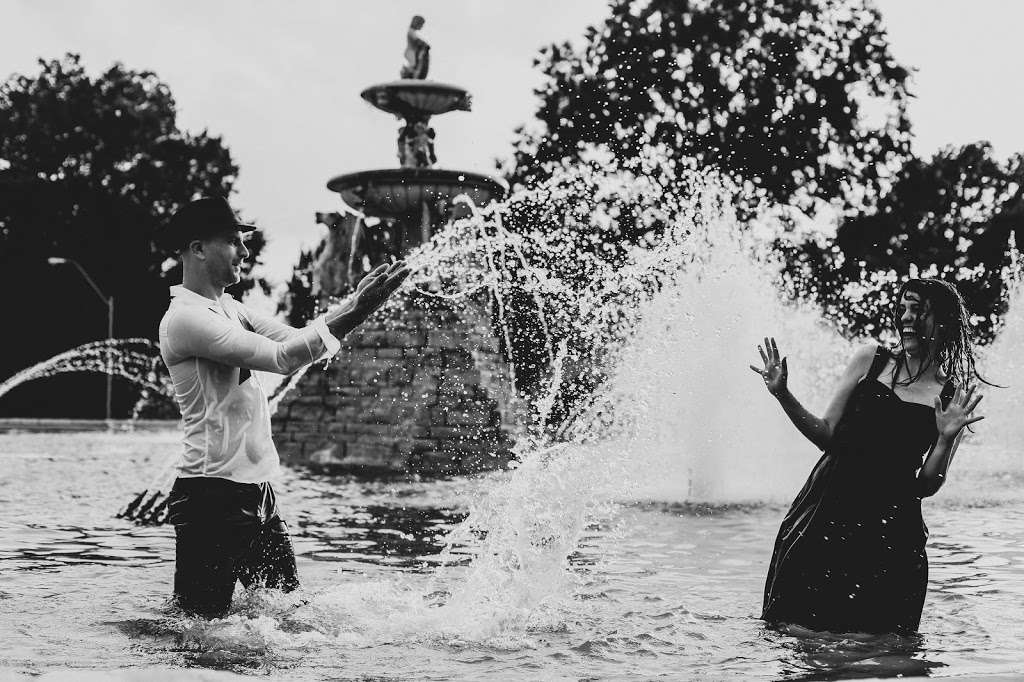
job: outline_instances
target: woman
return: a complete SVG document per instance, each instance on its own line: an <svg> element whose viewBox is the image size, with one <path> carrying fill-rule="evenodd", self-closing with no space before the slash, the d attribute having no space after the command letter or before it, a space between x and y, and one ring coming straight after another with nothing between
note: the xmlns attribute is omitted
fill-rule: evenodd
<svg viewBox="0 0 1024 682"><path fill-rule="evenodd" d="M794 623L816 630L908 633L918 629L927 584L926 529L921 514L921 498L933 495L941 487L965 426L984 418L972 415L982 396L971 385L977 376L965 307L956 287L936 279L913 279L900 288L895 318L901 341L894 350L869 345L854 354L823 417L810 414L787 389L788 367L773 338L759 348L764 368L752 367L801 433L824 451L780 527L766 582L762 618L771 623Z"/></svg>

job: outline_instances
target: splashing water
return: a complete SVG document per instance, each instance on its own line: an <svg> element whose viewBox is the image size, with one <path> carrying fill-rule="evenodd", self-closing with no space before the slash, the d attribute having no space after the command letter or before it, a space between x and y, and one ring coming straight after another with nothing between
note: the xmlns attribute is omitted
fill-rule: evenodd
<svg viewBox="0 0 1024 682"><path fill-rule="evenodd" d="M686 285L689 271L700 280L718 231L734 229L722 216L735 189L708 173L696 173L684 183L647 158L637 164L600 172L585 167L555 178L544 190L524 190L438 233L431 241L409 255L411 286L446 305L485 290L491 293L506 342L516 343L508 321L524 314L536 316L531 342L551 364L536 394L526 397L534 410L535 429L517 444L517 459L509 472L493 475L468 504L468 517L449 534L440 564L426 587L400 579L372 584L347 582L316 593L297 611L331 637L363 643L398 639L521 643L530 631L562 627L561 614L569 612L580 577L570 561L589 525L613 521L616 502L636 496L634 489L647 479L641 468L651 437L645 437L653 395L639 393L628 383L654 349L642 350L649 331L640 321L656 319L666 297L652 295ZM579 247L574 230L585 229L584 220L603 221L597 206L610 197L632 203L634 210L661 224L660 236L641 247L628 248L617 260ZM507 231L503 222L523 203L574 205L564 230ZM601 389L582 399L563 422L544 425L567 382L562 376L566 368L596 370L604 379ZM252 626L261 641L271 641L263 622L251 623L244 617L228 629L237 634ZM696 234L705 245L700 251L688 248ZM291 628L284 619L276 627Z"/></svg>
<svg viewBox="0 0 1024 682"><path fill-rule="evenodd" d="M409 256L411 288L448 306L489 292L507 347L522 341L511 329L516 320L533 316L531 341L550 365L527 399L535 427L519 444L511 471L489 475L468 503L468 517L450 532L437 569L424 580L401 575L369 581L351 577L311 594L249 593L239 600L228 617L212 623L185 621L186 644L200 650L300 650L327 642L356 647L399 641L481 642L495 647L527 645L532 633L566 627L583 575L572 558L590 526L613 523L618 502L649 499L722 503L789 499L817 455L793 428L747 364L759 364L756 348L763 336L774 335L789 362L793 390L810 410L819 413L853 348L809 308L780 301L777 264L729 208L738 188L708 172L667 172L656 154L633 163L584 165L556 175L546 186L521 191L443 230ZM621 258L606 258L599 250L579 248L578 231L614 223L614 212L626 207L660 230L641 246L624 248ZM1003 368L1024 335L1024 314L1014 306L1002 337L989 354L993 379L1002 384L1024 377L1018 366ZM560 226L512 230L505 227L523 205L567 207ZM589 371L598 389L571 396L574 379Z"/></svg>
<svg viewBox="0 0 1024 682"><path fill-rule="evenodd" d="M1004 388L978 386L985 396L977 411L987 418L978 424L975 440L985 444L986 459L982 462L972 461L975 466L983 466L994 471L1018 471L1024 468L1024 424L1020 417L1020 409L1024 404L1024 357L1020 354L1024 344L1024 282L1018 279L1008 294L1009 308L1004 318L1002 329L992 344L983 350L980 360L980 371L985 379Z"/></svg>
<svg viewBox="0 0 1024 682"><path fill-rule="evenodd" d="M173 389L169 377L163 367L158 345L146 338L127 338L106 340L85 344L59 354L22 370L0 383L0 397L22 384L34 380L61 374L86 372L104 374L128 380L142 389L142 396L136 405L135 414L151 392L173 401ZM135 518L133 514L138 510L140 514L154 512L153 520L163 512L166 505L166 492L173 480L175 459L168 458L156 473L150 484L142 493L129 503L129 507L117 516ZM147 501L143 500L152 490L152 497ZM164 497L164 502L157 506L160 497Z"/></svg>
<svg viewBox="0 0 1024 682"><path fill-rule="evenodd" d="M147 390L172 398L174 392L159 369L160 365L159 349L151 340L144 338L129 338L99 341L85 344L59 354L22 370L0 383L0 396L29 381L64 373L81 372L103 373L123 378L134 383Z"/></svg>
<svg viewBox="0 0 1024 682"><path fill-rule="evenodd" d="M558 232L504 232L501 221L521 196L485 211L441 234L412 256L414 286L458 282L462 290L488 288L508 302L512 286L530 291L546 319L542 330L561 345L543 394L532 396L539 413L546 413L561 385L562 364L598 366L605 377L599 388L578 402L566 421L520 445L516 466L469 505L469 516L448 538L448 547L466 547L474 562L453 576L440 569L435 579L448 596L436 607L445 631L470 638L523 632L557 615L567 604L578 578L569 561L588 525L612 518L617 501L644 499L722 503L790 500L818 455L790 423L747 364L759 364L756 346L772 334L789 360L793 391L811 411L820 413L859 340L844 340L812 307L781 300L778 265L759 239L731 212L736 186L710 173L700 172L672 185L645 158L636 165L581 178L554 178L558 187L596 187L593 196L629 196L652 208L666 225L660 237L614 264L571 249ZM558 276L571 262L589 273L580 287ZM1010 344L1024 329L1018 310L1004 333ZM547 266L525 267L523 254L550 254ZM559 202L579 199L569 192L556 196ZM516 258L493 257L511 251L514 242ZM1013 355L995 348L992 357ZM771 225L770 210L759 222Z"/></svg>
<svg viewBox="0 0 1024 682"><path fill-rule="evenodd" d="M584 181L605 196L628 195L655 206L664 225L660 238L614 262L569 249L564 234L507 232L501 222L510 205L493 206L439 234L407 259L413 267L412 285L449 301L479 289L489 289L496 301L511 301L518 289L544 319L536 344L556 359L540 395L531 396L537 414L546 415L561 386L563 363L597 365L606 379L565 421L520 443L515 464L470 502L468 518L453 530L428 594L410 594L397 585L379 585L372 590L399 612L407 632L488 641L541 627L557 627L559 613L568 608L579 577L569 561L588 525L612 520L617 501L655 497L713 500L762 499L766 488L790 482L778 470L786 458L805 468L808 462L792 455L798 441L778 420L759 380L747 367L763 334L774 334L800 356L795 384L815 401L849 347L809 312L782 305L771 279L771 268L755 260L756 243L743 241L739 223L729 210L734 187L709 173L696 174L683 184L695 191L683 197L659 182L645 182L631 167ZM366 631L379 631L379 612L350 600L366 600L349 586L330 589L320 598L345 611L350 623L362 612L374 612ZM569 259L591 275L575 286L557 277ZM474 557L469 567L449 568L444 562L455 548ZM551 256L545 267L528 259L537 252ZM771 452L750 452L751 447L772 441Z"/></svg>
<svg viewBox="0 0 1024 682"><path fill-rule="evenodd" d="M780 500L792 495L794 481L818 457L813 447L794 429L749 365L762 365L757 349L768 335L775 338L790 367L790 387L812 412L820 413L853 346L824 324L814 310L779 300L772 265L754 259L755 246L732 217L724 216L706 233L698 259L650 302L606 396L616 412L629 411L637 427L623 450L632 453L643 484L637 494L659 500L722 503Z"/></svg>

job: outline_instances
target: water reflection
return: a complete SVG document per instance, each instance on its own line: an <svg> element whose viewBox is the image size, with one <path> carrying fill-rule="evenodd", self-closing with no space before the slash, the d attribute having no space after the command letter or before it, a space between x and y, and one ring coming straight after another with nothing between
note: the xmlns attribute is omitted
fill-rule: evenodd
<svg viewBox="0 0 1024 682"><path fill-rule="evenodd" d="M354 562L353 569L359 564L384 565L404 571L423 571L439 562L447 533L465 518L464 505L481 482L442 479L427 483L403 478L369 480L307 472L289 472L282 483L286 502L281 506L292 529L297 554L319 561L338 562ZM463 547L452 547L445 560L456 565L470 560Z"/></svg>
<svg viewBox="0 0 1024 682"><path fill-rule="evenodd" d="M812 631L796 626L783 626L776 628L766 628L765 639L780 650L781 678L788 680L824 680L924 676L929 676L932 670L945 667L945 663L926 658L924 639L921 635L906 636L896 635L838 634Z"/></svg>
<svg viewBox="0 0 1024 682"><path fill-rule="evenodd" d="M315 514L305 511L297 516L297 537L316 542L316 548L305 552L310 558L328 561L359 561L424 571L438 560L438 555L444 547L444 538L447 532L466 517L464 512L436 507L419 507L373 504L359 507L332 507L327 521L319 517L320 511ZM470 558L463 555L457 562L466 562Z"/></svg>
<svg viewBox="0 0 1024 682"><path fill-rule="evenodd" d="M106 527L83 528L71 525L15 524L0 521L0 566L10 570L39 570L77 564L144 566L165 561L165 545L169 542L170 530L125 528L116 523Z"/></svg>
<svg viewBox="0 0 1024 682"><path fill-rule="evenodd" d="M0 565L3 611L11 627L0 628L0 651L9 670L38 673L74 665L78 669L203 667L289 680L357 677L463 679L540 677L575 678L583 671L594 679L848 679L870 677L1003 674L1024 671L1018 636L1024 625L1024 506L1012 479L1000 489L988 478L964 482L966 489L985 491L967 502L952 489L929 504L931 576L920 637L854 636L767 629L757 616L774 533L785 510L783 505L626 504L616 506L613 517L592 519L564 564L572 582L558 599L544 600L525 617L473 631L478 615L451 609L468 568L468 548L455 548L451 570L436 571L445 533L461 521L476 496L493 481L361 481L289 471L281 486L281 507L293 530L304 589L291 595L239 591L229 618L211 623L182 617L165 607L173 570L173 529L137 526L112 516L137 484L137 468L158 461L178 446L176 435L69 434L44 436L47 458L18 456L40 446L39 436L0 437L0 463L9 484L0 488Z"/></svg>

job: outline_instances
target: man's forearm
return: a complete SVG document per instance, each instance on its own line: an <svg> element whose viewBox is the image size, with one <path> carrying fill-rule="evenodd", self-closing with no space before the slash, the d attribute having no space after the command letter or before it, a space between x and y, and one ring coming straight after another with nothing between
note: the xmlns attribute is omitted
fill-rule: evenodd
<svg viewBox="0 0 1024 682"><path fill-rule="evenodd" d="M361 311L356 310L353 306L343 304L327 312L325 316L325 321L330 332L338 339L342 338L362 323L368 315Z"/></svg>

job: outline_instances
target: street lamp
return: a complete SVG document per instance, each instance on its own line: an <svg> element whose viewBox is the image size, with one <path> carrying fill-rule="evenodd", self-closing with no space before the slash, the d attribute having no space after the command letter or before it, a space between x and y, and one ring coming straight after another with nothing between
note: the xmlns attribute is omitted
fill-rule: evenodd
<svg viewBox="0 0 1024 682"><path fill-rule="evenodd" d="M46 260L52 266L73 264L107 307L108 315L108 342L113 340L114 296L106 297L98 286L81 265L75 259L60 257L50 257ZM108 345L107 353L108 357L106 389L106 419L108 423L111 419L111 410L113 349Z"/></svg>

